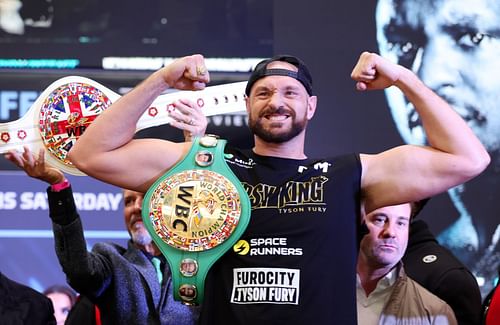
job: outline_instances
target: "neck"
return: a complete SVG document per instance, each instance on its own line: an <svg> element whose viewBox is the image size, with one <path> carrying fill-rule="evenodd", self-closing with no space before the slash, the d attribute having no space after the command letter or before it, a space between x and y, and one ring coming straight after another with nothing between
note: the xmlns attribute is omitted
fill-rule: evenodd
<svg viewBox="0 0 500 325"><path fill-rule="evenodd" d="M255 145L253 151L257 154L263 156L267 156L284 158L295 159L306 159L307 157L304 152L304 133L302 133L287 142L281 143L272 143L266 142L256 136L254 136Z"/></svg>
<svg viewBox="0 0 500 325"><path fill-rule="evenodd" d="M392 270L394 266L373 267L367 263L361 262L358 260L357 268L357 272L360 279L361 285L365 292L366 296L369 296L375 289L380 279L381 279L385 276ZM361 254L359 257L361 258Z"/></svg>

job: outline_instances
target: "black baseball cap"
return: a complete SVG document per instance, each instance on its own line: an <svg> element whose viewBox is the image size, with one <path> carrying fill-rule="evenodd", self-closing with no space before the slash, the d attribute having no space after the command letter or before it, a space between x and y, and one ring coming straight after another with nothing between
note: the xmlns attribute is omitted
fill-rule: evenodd
<svg viewBox="0 0 500 325"><path fill-rule="evenodd" d="M266 76L278 75L279 76L287 76L295 79L302 83L306 90L309 95L312 96L312 78L310 73L306 65L298 58L294 56L288 55L278 55L268 59L264 60L258 63L252 73L246 85L245 94L249 96L252 87L256 81ZM294 71L285 69L267 69L268 64L276 61L280 61L289 63L297 67L298 71Z"/></svg>

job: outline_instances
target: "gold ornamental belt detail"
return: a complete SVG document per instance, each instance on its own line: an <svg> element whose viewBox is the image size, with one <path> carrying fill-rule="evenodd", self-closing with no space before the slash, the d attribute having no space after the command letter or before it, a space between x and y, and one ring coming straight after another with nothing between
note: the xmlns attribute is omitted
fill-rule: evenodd
<svg viewBox="0 0 500 325"><path fill-rule="evenodd" d="M165 243L180 250L196 252L208 250L224 242L231 234L237 226L241 212L240 198L236 187L224 176L213 171L196 169L197 170L188 170L172 175L158 184L151 197L150 203L150 215L155 232Z"/></svg>

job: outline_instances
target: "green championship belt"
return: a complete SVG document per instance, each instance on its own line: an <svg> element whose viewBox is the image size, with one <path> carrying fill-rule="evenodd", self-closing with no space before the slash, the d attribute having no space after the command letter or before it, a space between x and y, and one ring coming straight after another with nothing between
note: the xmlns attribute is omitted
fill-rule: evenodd
<svg viewBox="0 0 500 325"><path fill-rule="evenodd" d="M200 304L204 297L204 282L209 269L227 250L231 248L243 233L250 219L250 202L247 194L240 182L227 165L224 158L224 148L226 141L208 135L196 139L185 158L157 180L148 190L143 201L142 214L143 221L154 241L167 260L171 269L175 299L187 304Z"/></svg>

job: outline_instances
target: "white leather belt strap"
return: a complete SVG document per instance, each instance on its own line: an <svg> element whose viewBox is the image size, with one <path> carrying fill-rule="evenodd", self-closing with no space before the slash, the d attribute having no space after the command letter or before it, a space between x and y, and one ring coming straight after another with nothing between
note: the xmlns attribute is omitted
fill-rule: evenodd
<svg viewBox="0 0 500 325"><path fill-rule="evenodd" d="M85 175L70 163L66 157L68 152L84 131L100 113L122 96L95 81L88 78L77 76L69 76L57 80L45 89L23 117L14 121L0 124L0 154L14 149L21 150L25 146L37 153L41 147L47 151L46 158L48 163L68 173L75 175ZM200 91L176 91L164 94L158 97L145 112L137 123L136 132L143 129L169 123L170 119L167 113L174 108L172 103L181 98L190 99L198 104L206 116L239 112L245 112L244 94L246 81L208 87Z"/></svg>

